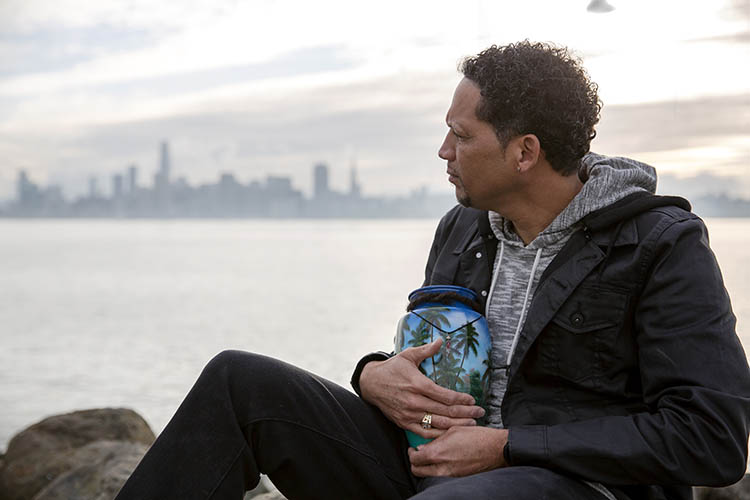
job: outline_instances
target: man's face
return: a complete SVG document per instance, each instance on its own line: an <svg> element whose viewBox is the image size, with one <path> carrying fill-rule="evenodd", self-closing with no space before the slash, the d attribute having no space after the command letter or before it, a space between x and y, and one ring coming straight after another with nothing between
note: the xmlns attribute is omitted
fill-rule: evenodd
<svg viewBox="0 0 750 500"><path fill-rule="evenodd" d="M483 209L495 209L498 200L513 184L511 172L505 158L505 152L491 124L477 118L475 112L480 99L480 91L477 85L465 77L456 88L450 108L445 119L449 130L439 151L439 157L447 161L447 172L451 183L455 185L457 201L463 205Z"/></svg>

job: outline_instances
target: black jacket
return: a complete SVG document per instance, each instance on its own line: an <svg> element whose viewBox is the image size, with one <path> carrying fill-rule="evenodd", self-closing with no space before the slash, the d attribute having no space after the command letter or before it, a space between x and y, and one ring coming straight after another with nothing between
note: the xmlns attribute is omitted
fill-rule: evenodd
<svg viewBox="0 0 750 500"><path fill-rule="evenodd" d="M725 485L735 482L745 473L750 409L750 373L744 351L735 333L735 320L719 269L709 245L705 227L684 199L637 193L583 218L583 228L574 234L544 272L535 293L510 367L507 391L502 404L502 418L509 431L510 464L546 467L608 485L618 497L625 492L629 498L691 499L690 485ZM485 212L458 206L443 217L437 229L426 269L425 284L454 284L474 289L484 303L490 283L497 244ZM362 365L383 355L374 353L362 359L352 381L356 390Z"/></svg>

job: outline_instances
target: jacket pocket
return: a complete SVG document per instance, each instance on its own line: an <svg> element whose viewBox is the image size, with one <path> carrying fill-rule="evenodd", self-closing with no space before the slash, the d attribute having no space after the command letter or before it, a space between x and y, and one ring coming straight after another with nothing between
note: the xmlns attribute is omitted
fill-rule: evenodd
<svg viewBox="0 0 750 500"><path fill-rule="evenodd" d="M618 337L623 328L628 295L615 290L590 287L581 287L575 291L559 310L542 335L541 347L545 354L545 368L562 382L594 389L598 388L606 371L621 358L621 347Z"/></svg>

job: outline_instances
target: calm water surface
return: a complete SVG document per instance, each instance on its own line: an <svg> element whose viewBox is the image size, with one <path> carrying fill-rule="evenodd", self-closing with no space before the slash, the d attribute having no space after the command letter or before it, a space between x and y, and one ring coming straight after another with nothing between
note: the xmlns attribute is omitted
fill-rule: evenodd
<svg viewBox="0 0 750 500"><path fill-rule="evenodd" d="M45 416L77 409L112 406L131 407L142 413L157 433L162 429L208 360L223 349L243 349L279 357L346 385L354 365L362 353L391 347L396 322L403 313L407 294L422 283L424 264L437 220L400 220L180 221L0 220L0 450L15 432ZM738 333L747 347L745 319L750 317L750 219L707 219L712 244L723 271L738 319Z"/></svg>

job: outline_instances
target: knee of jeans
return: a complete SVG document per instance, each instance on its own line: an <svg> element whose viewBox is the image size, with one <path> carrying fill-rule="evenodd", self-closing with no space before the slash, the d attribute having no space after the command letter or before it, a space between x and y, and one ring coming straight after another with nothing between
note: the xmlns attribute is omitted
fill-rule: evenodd
<svg viewBox="0 0 750 500"><path fill-rule="evenodd" d="M268 382L274 372L273 359L265 356L249 352L237 350L225 350L213 357L206 366L202 372L201 377L207 377L211 379L223 378L229 381L240 382L252 384L257 383L264 384Z"/></svg>
<svg viewBox="0 0 750 500"><path fill-rule="evenodd" d="M236 367L240 365L247 365L251 366L255 363L247 362L247 358L254 356L250 353L236 350L225 350L213 357L207 364L203 370L201 377L213 378L230 376Z"/></svg>

